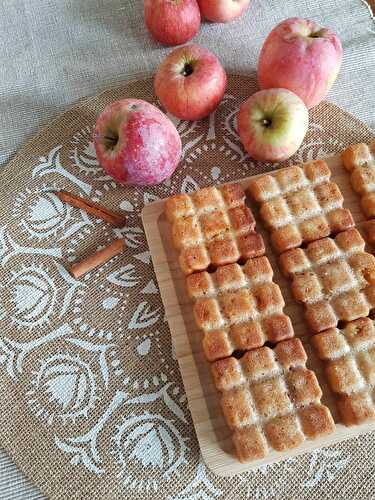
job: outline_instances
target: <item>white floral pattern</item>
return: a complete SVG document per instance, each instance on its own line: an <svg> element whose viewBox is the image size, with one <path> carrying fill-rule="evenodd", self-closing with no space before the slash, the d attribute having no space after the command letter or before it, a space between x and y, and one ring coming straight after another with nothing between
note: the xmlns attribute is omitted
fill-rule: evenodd
<svg viewBox="0 0 375 500"><path fill-rule="evenodd" d="M189 193L206 184L221 183L262 171L272 166L252 162L241 146L236 129L236 116L241 100L233 83L221 106L207 120L189 123L172 118L183 140L183 160L175 174L156 188L122 188L105 175L97 162L92 141L93 123L88 123L40 153L29 167L27 188L10 198L9 211L0 221L0 270L5 274L0 286L0 373L23 388L25 379L24 405L54 443L54 451L67 466L73 466L76 474L91 474L105 483L107 475L114 473L124 498L152 498L157 495L173 500L206 500L220 498L269 498L277 496L296 466L296 459L265 468L234 479L219 479L206 469L198 453L184 391L178 370L140 217L144 205L177 192ZM309 492L326 481L335 481L349 464L351 458L331 449L314 452L306 457L305 475L300 478L301 488ZM62 203L52 192L57 189L71 190L123 211L127 223L120 229L112 227ZM78 281L71 277L64 266L111 241L116 237L125 239L126 252ZM343 147L337 134L332 136L314 116L310 125L310 134L292 161L307 161L335 152Z"/></svg>
<svg viewBox="0 0 375 500"><path fill-rule="evenodd" d="M27 267L15 273L9 284L12 288L13 294L13 300L15 307L14 321L21 326L28 326L30 327L40 325L47 321L52 313L57 299L57 292L56 287L46 271L37 267Z"/></svg>
<svg viewBox="0 0 375 500"><path fill-rule="evenodd" d="M36 198L34 196L27 210L27 214L21 221L21 225L29 234L32 239L34 237L42 239L47 239L52 235L56 235L58 230L64 228L70 217L71 211L71 207L65 204L51 192L43 192L38 194ZM19 196L19 204L20 208L24 202L27 201L27 195L23 194ZM16 206L13 215L17 216L19 206Z"/></svg>
<svg viewBox="0 0 375 500"><path fill-rule="evenodd" d="M180 492L175 496L169 498L169 500L209 500L222 497L222 492L211 483L207 476L206 468L203 462L200 462L198 465L195 478Z"/></svg>
<svg viewBox="0 0 375 500"><path fill-rule="evenodd" d="M329 450L317 450L312 453L310 459L310 473L309 478L305 481L304 486L310 489L315 488L321 482L325 480L331 482L337 479L337 475L350 463L350 457L343 457L341 451Z"/></svg>
<svg viewBox="0 0 375 500"><path fill-rule="evenodd" d="M73 356L69 354L57 354L49 357L43 361L33 383L34 388L28 392L29 399L28 404L37 415L47 419L49 425L52 425L55 417L58 416L64 423L69 419L75 420L78 417L87 417L89 410L94 407L97 397L97 385L94 373L88 364L84 362L77 356ZM39 395L45 396L40 398L48 403L39 403Z"/></svg>
<svg viewBox="0 0 375 500"><path fill-rule="evenodd" d="M158 491L159 485L153 476L156 469L156 476L168 481L180 465L186 462L185 457L186 448L185 441L173 423L161 416L147 413L126 418L119 427L115 439L118 455L118 463L123 468L119 476L124 485L136 490L145 489L147 493L151 490ZM148 473L142 483L133 479L129 472L129 462L141 465L148 469Z"/></svg>

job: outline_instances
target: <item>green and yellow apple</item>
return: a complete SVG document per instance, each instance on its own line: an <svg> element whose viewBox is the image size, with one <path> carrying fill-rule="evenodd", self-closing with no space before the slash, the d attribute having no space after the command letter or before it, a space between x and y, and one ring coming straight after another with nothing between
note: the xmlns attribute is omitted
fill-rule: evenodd
<svg viewBox="0 0 375 500"><path fill-rule="evenodd" d="M242 104L238 116L238 128L241 140L245 149L252 158L262 161L271 162L278 162L286 160L298 150L307 132L309 119L307 109L303 101L294 93L285 89L278 88L259 91L251 96Z"/></svg>

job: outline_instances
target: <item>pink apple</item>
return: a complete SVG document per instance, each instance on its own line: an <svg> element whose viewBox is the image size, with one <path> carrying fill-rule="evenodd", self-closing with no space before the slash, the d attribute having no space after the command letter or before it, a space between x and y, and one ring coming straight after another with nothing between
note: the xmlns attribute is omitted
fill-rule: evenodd
<svg viewBox="0 0 375 500"><path fill-rule="evenodd" d="M261 88L286 88L297 94L305 103L307 107L311 108L321 102L326 96L334 82L340 70L342 58L342 48L339 38L331 31L307 19L291 18L282 22L274 28L268 36L261 50L258 66L258 79Z"/></svg>
<svg viewBox="0 0 375 500"><path fill-rule="evenodd" d="M114 102L106 107L97 120L94 132L94 143L98 160L100 164L107 173L118 182L124 184L147 185L160 183L173 173L179 161L181 154L181 139L174 125L159 109L147 102L137 99L126 99Z"/></svg>
<svg viewBox="0 0 375 500"><path fill-rule="evenodd" d="M198 0L199 5L202 16L211 21L216 22L222 23L229 22L239 17L247 8L249 4L250 0Z"/></svg>
<svg viewBox="0 0 375 500"><path fill-rule="evenodd" d="M238 127L241 140L246 150L252 158L262 161L275 162L286 160L298 150L305 136L308 126L308 111L304 103L297 95L286 89L268 89L255 93L242 104L238 117Z"/></svg>
<svg viewBox="0 0 375 500"><path fill-rule="evenodd" d="M173 50L161 64L156 75L154 84L156 94L165 109L178 118L188 120L196 120L206 117L218 106L224 95L227 83L227 76L217 57L208 50L197 45L191 45Z"/></svg>
<svg viewBox="0 0 375 500"><path fill-rule="evenodd" d="M201 16L197 0L144 0L144 13L145 23L148 29L155 39L165 45L178 45L183 44L189 41L198 33L201 23Z"/></svg>

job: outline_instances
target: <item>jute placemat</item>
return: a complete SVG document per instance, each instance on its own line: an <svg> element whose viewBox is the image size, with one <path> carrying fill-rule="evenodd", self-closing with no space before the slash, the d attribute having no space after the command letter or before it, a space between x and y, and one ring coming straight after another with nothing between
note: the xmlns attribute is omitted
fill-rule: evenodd
<svg viewBox="0 0 375 500"><path fill-rule="evenodd" d="M272 169L275 165L253 162L243 151L236 132L236 113L241 102L257 88L252 78L231 76L227 93L220 107L209 119L194 123L175 121L183 141L183 160L173 177L159 186L143 188L121 187L106 177L96 162L91 136L97 115L110 101L126 97L136 97L155 102L151 79L129 83L82 102L61 116L20 151L1 173L0 226L0 388L1 392L0 441L22 470L45 494L54 499L167 498L171 499L248 498L320 498L332 496L343 498L370 498L374 492L372 476L375 453L375 435L371 435L230 479L216 478L202 463L177 365L172 352L170 338L140 218L140 212L145 203L182 191L188 192L200 186L227 181ZM332 104L325 102L312 111L309 131L299 152L282 166L326 156L337 152L350 143L369 140L373 134L365 125ZM63 205L50 191L62 188L87 196L126 214L127 225L120 231L89 218L85 213ZM113 240L116 236L125 238L127 251L80 281L73 280L63 267Z"/></svg>

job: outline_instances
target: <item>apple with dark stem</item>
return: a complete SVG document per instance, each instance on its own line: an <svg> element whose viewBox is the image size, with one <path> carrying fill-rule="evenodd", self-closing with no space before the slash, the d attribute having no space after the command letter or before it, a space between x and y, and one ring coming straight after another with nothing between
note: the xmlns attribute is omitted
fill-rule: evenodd
<svg viewBox="0 0 375 500"><path fill-rule="evenodd" d="M190 45L173 50L161 64L156 75L154 84L155 92L164 108L173 115L180 119L189 120L199 120L209 115L218 105L222 99L227 85L227 76L221 64L215 55L208 50L197 45Z"/></svg>
<svg viewBox="0 0 375 500"><path fill-rule="evenodd" d="M284 89L267 89L255 93L242 104L238 117L238 128L241 140L245 149L251 157L257 160L271 162L278 162L286 160L298 150L304 138L308 128L308 111L302 100L291 91Z"/></svg>
<svg viewBox="0 0 375 500"><path fill-rule="evenodd" d="M124 99L113 103L107 106L98 118L94 132L94 145L99 163L110 176L118 182L124 184L147 185L158 184L172 175L180 159L181 153L181 139L175 127L168 117L157 108L148 102L137 99Z"/></svg>
<svg viewBox="0 0 375 500"><path fill-rule="evenodd" d="M154 38L162 44L171 46L183 44L188 42L198 33L201 23L201 16L197 0L144 0L144 17L146 26Z"/></svg>

